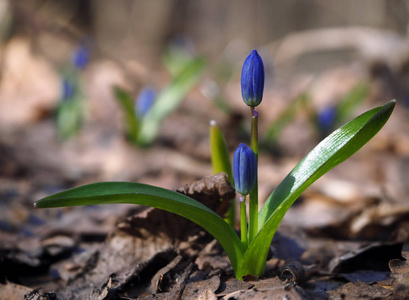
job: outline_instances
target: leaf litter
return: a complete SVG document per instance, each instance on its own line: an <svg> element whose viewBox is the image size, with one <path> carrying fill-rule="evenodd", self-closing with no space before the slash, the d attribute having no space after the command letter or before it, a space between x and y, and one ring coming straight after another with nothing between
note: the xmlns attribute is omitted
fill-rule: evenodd
<svg viewBox="0 0 409 300"><path fill-rule="evenodd" d="M115 230L109 234L106 241L93 246L82 237L72 238L57 232L39 242L38 249L52 256L60 256L53 262L49 262L45 269L50 268L45 280L54 281L54 292L24 288L28 299L35 299L36 295L45 299L213 299L280 299L285 296L294 299L326 299L325 294L331 299L337 299L337 295L349 295L344 299L387 297L402 295L407 290L406 261L393 258L400 255L403 242L398 240L389 244L373 243L363 248L363 243L356 242L345 248L345 243L337 242L344 246L343 256L332 253L336 258L329 262L327 271L312 264L306 252L299 251L300 261L287 256L280 259L280 251L276 250L274 259L277 263L266 273L267 278L254 279L244 282L235 280L226 257L223 264L217 263L212 259L223 257L222 249L204 231L183 219L159 210L140 208L138 213L130 211L131 216L119 221ZM217 203L221 197L220 189L215 188L214 178L226 189L226 174L218 174L179 189L198 198L211 199ZM39 267L44 259L38 250L36 256L27 256L22 252L7 256L14 259L13 263L25 264L29 267ZM297 241L288 236L294 236L289 228L283 230L288 233L286 239L277 235L272 245L278 248L293 248ZM8 293L21 293L21 286L7 282L4 290ZM331 291L325 292L328 287L328 280L320 281L329 276L333 282ZM407 258L407 244L403 244L402 257ZM328 242L324 241L322 247L329 249ZM202 197L204 193L214 197ZM314 238L307 242L314 244ZM62 255L66 251L72 255ZM211 207L213 203L205 203ZM305 240L298 243L305 244ZM350 252L344 253L349 248ZM27 274L27 268L23 272Z"/></svg>

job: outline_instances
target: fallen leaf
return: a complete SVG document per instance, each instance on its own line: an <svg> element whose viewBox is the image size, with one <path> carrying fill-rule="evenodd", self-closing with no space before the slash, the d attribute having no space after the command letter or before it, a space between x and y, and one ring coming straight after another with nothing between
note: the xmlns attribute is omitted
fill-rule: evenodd
<svg viewBox="0 0 409 300"><path fill-rule="evenodd" d="M357 299L380 299L378 298L384 299L387 297L392 295L392 291L377 285L370 285L359 281L351 283L348 283L337 289L327 292L331 298L328 299L344 299L348 300Z"/></svg>
<svg viewBox="0 0 409 300"><path fill-rule="evenodd" d="M17 300L26 299L24 296L32 291L32 289L27 287L10 282L6 282L5 284L0 284L0 300Z"/></svg>

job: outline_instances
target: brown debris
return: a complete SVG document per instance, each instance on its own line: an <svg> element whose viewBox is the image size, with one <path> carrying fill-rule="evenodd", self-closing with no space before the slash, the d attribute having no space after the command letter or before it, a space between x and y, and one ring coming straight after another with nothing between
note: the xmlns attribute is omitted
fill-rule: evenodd
<svg viewBox="0 0 409 300"><path fill-rule="evenodd" d="M235 278L228 278L227 280L223 282L217 294L220 298L220 296L225 296L234 292L238 290L247 290L253 287L254 287L254 283L250 282L241 281Z"/></svg>
<svg viewBox="0 0 409 300"><path fill-rule="evenodd" d="M217 298L216 294L212 291L208 289L203 291L202 291L196 299L197 300L217 300Z"/></svg>
<svg viewBox="0 0 409 300"><path fill-rule="evenodd" d="M216 272L206 273L208 272L203 272L197 271L199 272L192 273L187 283L182 295L182 299L190 300L199 299L203 299L206 295L211 298L215 296L215 292L219 289L221 282L220 275Z"/></svg>
<svg viewBox="0 0 409 300"><path fill-rule="evenodd" d="M17 300L24 299L24 295L28 294L29 293L33 290L27 287L10 282L6 282L4 285L0 283L0 300Z"/></svg>
<svg viewBox="0 0 409 300"><path fill-rule="evenodd" d="M293 299L300 300L309 299L303 289L298 286L294 284L288 284L284 283L276 277L273 278L271 278L257 281L249 282L252 286L251 288L247 288L236 290L234 292L224 295L222 299L226 300L231 299L239 300L244 299Z"/></svg>
<svg viewBox="0 0 409 300"><path fill-rule="evenodd" d="M378 285L369 285L359 281L348 283L337 289L328 292L329 296L329 299L344 299L348 300L357 299L380 299L378 298L384 299L387 297L391 296L393 292Z"/></svg>
<svg viewBox="0 0 409 300"><path fill-rule="evenodd" d="M219 214L220 216L224 216L224 214L227 210L229 205L229 200L233 200L236 194L234 188L233 189L227 179L227 174L221 171L220 173L210 176L204 178L176 190L178 192L188 196L204 204L212 210ZM224 201L220 201L221 198Z"/></svg>
<svg viewBox="0 0 409 300"><path fill-rule="evenodd" d="M155 274L151 280L151 284L153 292L156 293L160 292L164 292L163 288L162 287L164 284L165 279L166 275L170 273L170 271L176 267L182 260L182 256L178 254L171 262L161 269ZM169 280L169 279L170 278L166 279Z"/></svg>
<svg viewBox="0 0 409 300"><path fill-rule="evenodd" d="M401 243L375 243L360 247L342 254L332 259L329 265L330 271L334 273L351 273L355 271L361 270L388 271L388 264L389 260L400 256Z"/></svg>
<svg viewBox="0 0 409 300"><path fill-rule="evenodd" d="M407 290L408 293L409 291L409 265L408 261L409 257L409 242L407 242L403 244L402 251L402 256L405 260L398 259L394 259L389 262L389 267L392 273L391 274L391 278L393 278L394 282L394 286L396 286L398 290L403 288Z"/></svg>
<svg viewBox="0 0 409 300"><path fill-rule="evenodd" d="M375 230L380 227L386 227L390 225L395 223L400 220L407 218L409 214L409 205L405 203L380 203L379 205L375 205L364 210L360 214L353 218L350 227L351 237L355 237L365 232L367 236L371 237L376 237L379 233L379 229Z"/></svg>
<svg viewBox="0 0 409 300"><path fill-rule="evenodd" d="M283 280L291 282L295 282L299 283L304 280L304 268L300 262L296 261L288 261L283 267L280 271L280 279Z"/></svg>

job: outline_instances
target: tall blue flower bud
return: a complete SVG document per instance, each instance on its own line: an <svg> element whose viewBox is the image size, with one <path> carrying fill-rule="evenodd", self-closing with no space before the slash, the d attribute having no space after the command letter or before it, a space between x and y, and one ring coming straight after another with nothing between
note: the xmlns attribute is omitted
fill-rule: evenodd
<svg viewBox="0 0 409 300"><path fill-rule="evenodd" d="M243 101L249 106L253 107L257 106L261 103L263 95L265 74L264 73L264 67L263 62L261 58L256 50L252 50L248 57L246 59L243 65L241 77L241 88Z"/></svg>
<svg viewBox="0 0 409 300"><path fill-rule="evenodd" d="M241 143L235 152L233 160L233 172L235 184L235 188L237 192L244 196L250 193L254 187L256 182L257 176L257 161L256 156L252 149L245 145L246 144Z"/></svg>
<svg viewBox="0 0 409 300"><path fill-rule="evenodd" d="M152 106L155 100L156 96L155 91L151 88L144 88L139 95L136 101L136 110L140 116L145 116Z"/></svg>

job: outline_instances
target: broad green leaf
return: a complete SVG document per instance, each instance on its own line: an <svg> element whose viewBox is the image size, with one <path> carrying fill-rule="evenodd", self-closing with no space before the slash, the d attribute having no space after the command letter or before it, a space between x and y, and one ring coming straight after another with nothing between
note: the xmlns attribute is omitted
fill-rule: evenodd
<svg viewBox="0 0 409 300"><path fill-rule="evenodd" d="M235 271L244 251L237 235L233 229L221 218L215 213L199 202L181 194L176 192L161 188L144 184L127 182L101 182L82 186L58 193L40 200L34 204L36 208L45 208L71 206L122 203L128 203L154 207L174 213L184 217L196 223L212 235L221 245L226 252L230 260Z"/></svg>
<svg viewBox="0 0 409 300"><path fill-rule="evenodd" d="M260 275L264 272L265 262L270 244L279 224L284 216L286 212L303 191L324 174L340 163L344 161L356 152L374 136L383 126L390 116L397 101L393 100L384 105L373 109L361 115L332 133L317 146L293 169L268 198L259 213L259 231L256 237L246 250L238 272L235 277L240 278L246 274L250 274L255 276Z"/></svg>
<svg viewBox="0 0 409 300"><path fill-rule="evenodd" d="M115 86L114 91L115 97L120 104L122 108L125 115L126 129L129 140L134 143L136 142L139 131L140 124L140 120L135 112L134 101L128 92L119 87Z"/></svg>
<svg viewBox="0 0 409 300"><path fill-rule="evenodd" d="M166 117L176 109L187 94L199 80L205 65L205 60L202 58L195 58L188 63L180 74L161 92L150 110L145 116L142 123L138 138L138 143L142 145L147 145L153 142L159 132L161 123L165 117Z"/></svg>
<svg viewBox="0 0 409 300"><path fill-rule="evenodd" d="M215 121L211 121L210 126L210 139L211 161L212 165L214 174L221 172L225 172L227 174L229 183L234 186L234 181L229 153L225 139L220 129L217 125ZM230 226L234 227L235 223L235 201L233 200L230 205L229 209L226 215L226 221Z"/></svg>

